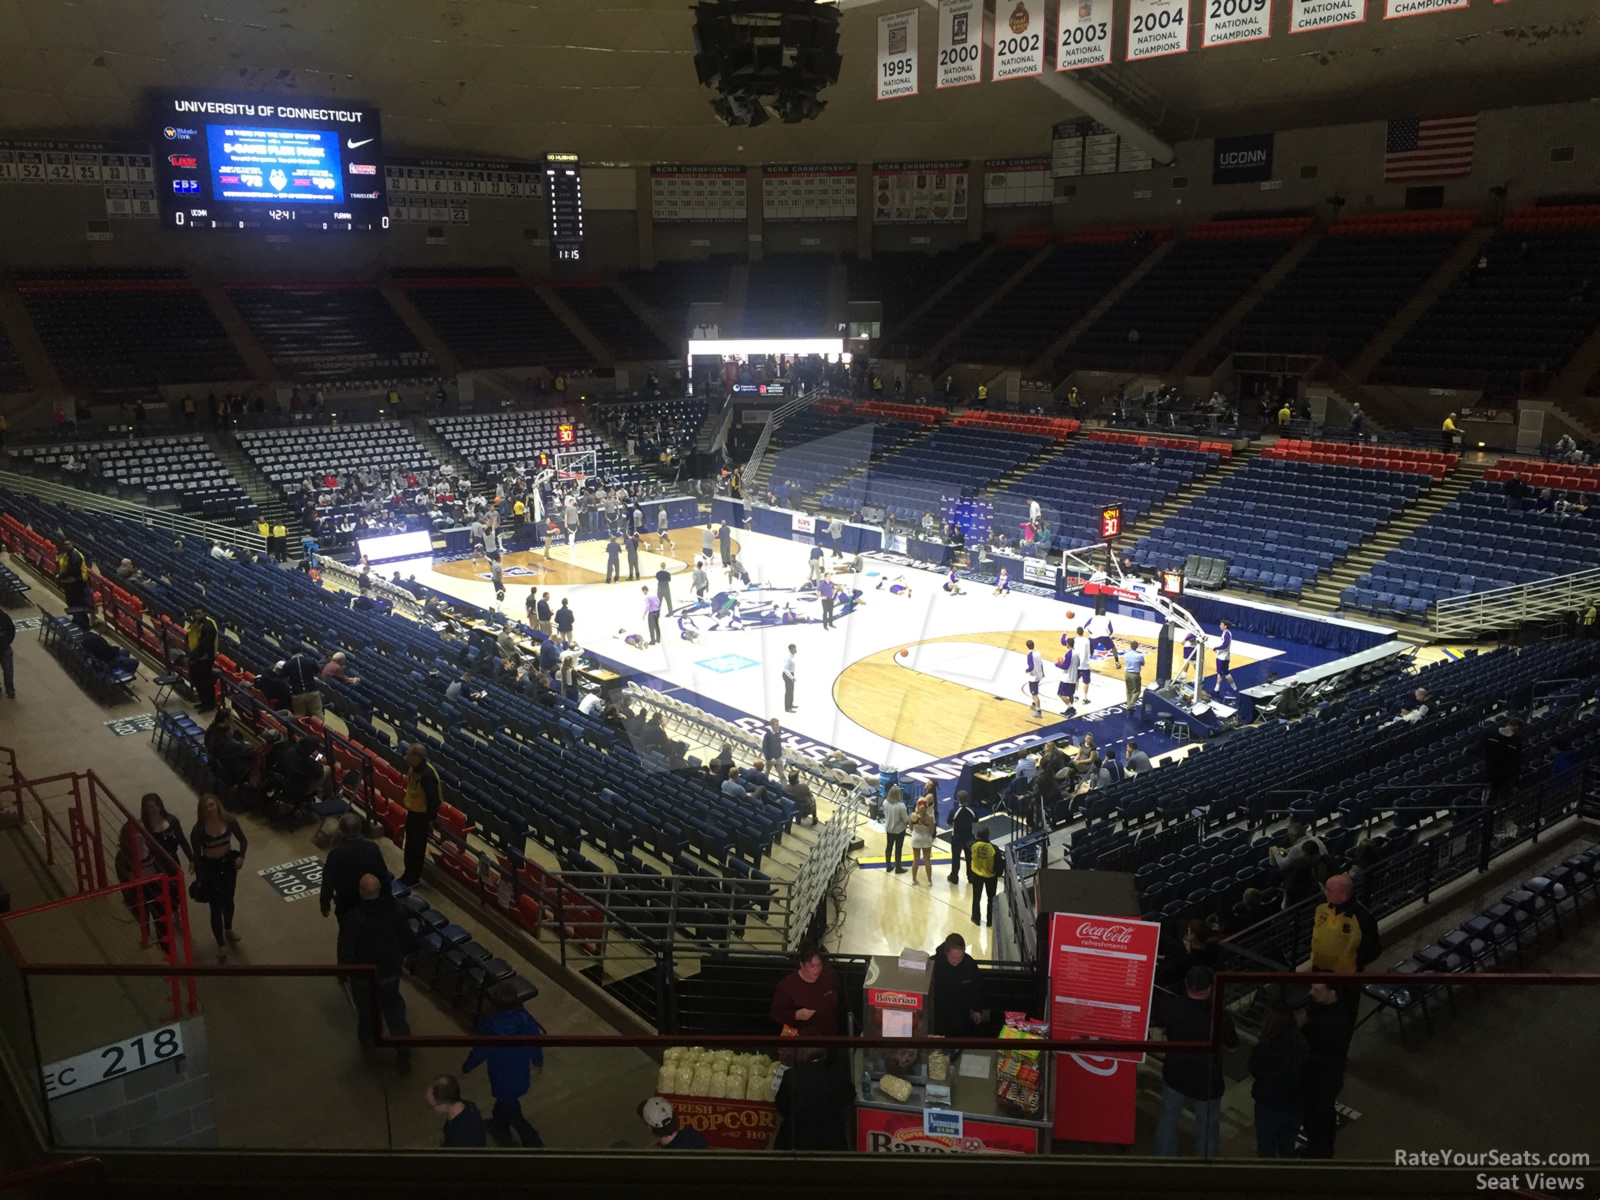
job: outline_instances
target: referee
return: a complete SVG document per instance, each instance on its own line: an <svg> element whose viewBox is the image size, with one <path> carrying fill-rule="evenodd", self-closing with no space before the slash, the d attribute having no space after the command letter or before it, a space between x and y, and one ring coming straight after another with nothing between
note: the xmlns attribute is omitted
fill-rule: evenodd
<svg viewBox="0 0 1600 1200"><path fill-rule="evenodd" d="M1143 692L1142 673L1145 660L1145 653L1137 643L1130 643L1122 657L1125 681L1127 704L1130 715L1138 711Z"/></svg>

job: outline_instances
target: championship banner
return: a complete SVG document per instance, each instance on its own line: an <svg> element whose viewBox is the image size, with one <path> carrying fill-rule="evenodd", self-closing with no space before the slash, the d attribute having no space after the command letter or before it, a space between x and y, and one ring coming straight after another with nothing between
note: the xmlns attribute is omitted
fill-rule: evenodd
<svg viewBox="0 0 1600 1200"><path fill-rule="evenodd" d="M1128 41L1126 58L1131 61L1185 52L1189 49L1187 28L1189 0L1130 0Z"/></svg>
<svg viewBox="0 0 1600 1200"><path fill-rule="evenodd" d="M1391 19L1468 8L1471 0L1386 0L1385 19Z"/></svg>
<svg viewBox="0 0 1600 1200"><path fill-rule="evenodd" d="M1205 48L1263 39L1270 36L1272 9L1271 0L1204 0L1205 14L1202 44Z"/></svg>
<svg viewBox="0 0 1600 1200"><path fill-rule="evenodd" d="M659 222L746 222L746 168L741 165L694 165L656 164L651 167L652 219Z"/></svg>
<svg viewBox="0 0 1600 1200"><path fill-rule="evenodd" d="M1290 0L1289 34L1301 33L1365 22L1367 0Z"/></svg>
<svg viewBox="0 0 1600 1200"><path fill-rule="evenodd" d="M1045 26L1045 0L999 0L996 11L991 79L996 81L1042 75L1044 68ZM1001 16L1010 4L1009 14Z"/></svg>
<svg viewBox="0 0 1600 1200"><path fill-rule="evenodd" d="M936 87L940 89L964 86L980 82L982 77L982 35L984 11L980 0L939 0L939 49Z"/></svg>
<svg viewBox="0 0 1600 1200"><path fill-rule="evenodd" d="M786 165L769 164L762 168L763 218L768 221L803 220L854 220L857 210L856 168L854 164Z"/></svg>
<svg viewBox="0 0 1600 1200"><path fill-rule="evenodd" d="M1014 207L1052 204L1053 188L1050 174L1051 160L1046 158L1013 158L988 160L984 163L984 202L986 207Z"/></svg>
<svg viewBox="0 0 1600 1200"><path fill-rule="evenodd" d="M967 219L968 164L961 161L911 162L875 164L872 169L873 219L875 224L937 223L965 223Z"/></svg>
<svg viewBox="0 0 1600 1200"><path fill-rule="evenodd" d="M1148 1031L1160 924L1125 918L1064 913L1051 915L1049 953L1052 1038L1142 1039ZM1098 1055L1059 1052L1056 1057L1057 1084L1053 1134L1060 1139L1129 1144L1133 1143L1137 1066L1143 1055L1124 1051Z"/></svg>
<svg viewBox="0 0 1600 1200"><path fill-rule="evenodd" d="M912 9L883 15L878 18L878 70L876 99L881 100L918 95L918 30L919 10Z"/></svg>
<svg viewBox="0 0 1600 1200"><path fill-rule="evenodd" d="M1112 0L1060 0L1056 61L1056 70L1060 72L1110 64L1112 60L1112 31L1114 11Z"/></svg>

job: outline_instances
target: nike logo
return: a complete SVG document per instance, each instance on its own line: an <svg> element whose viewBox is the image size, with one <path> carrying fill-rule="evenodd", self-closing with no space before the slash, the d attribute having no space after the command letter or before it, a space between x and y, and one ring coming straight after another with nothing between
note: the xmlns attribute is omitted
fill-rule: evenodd
<svg viewBox="0 0 1600 1200"><path fill-rule="evenodd" d="M353 150L368 144L375 140L373 137L359 141L347 139L347 149Z"/></svg>

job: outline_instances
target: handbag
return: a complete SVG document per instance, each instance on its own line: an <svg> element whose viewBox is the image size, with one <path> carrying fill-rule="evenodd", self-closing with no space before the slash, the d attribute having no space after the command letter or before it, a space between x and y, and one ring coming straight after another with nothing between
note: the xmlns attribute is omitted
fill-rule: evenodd
<svg viewBox="0 0 1600 1200"><path fill-rule="evenodd" d="M196 903L207 903L209 899L209 891L200 877L197 873L189 884L188 893L190 900Z"/></svg>

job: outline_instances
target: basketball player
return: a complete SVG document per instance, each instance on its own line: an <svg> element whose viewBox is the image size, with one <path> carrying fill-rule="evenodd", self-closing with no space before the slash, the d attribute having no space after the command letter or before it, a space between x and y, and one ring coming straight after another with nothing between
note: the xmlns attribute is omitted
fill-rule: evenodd
<svg viewBox="0 0 1600 1200"><path fill-rule="evenodd" d="M948 573L947 581L942 586L942 590L947 593L954 595L960 595L964 594L958 583L957 571L953 565Z"/></svg>
<svg viewBox="0 0 1600 1200"><path fill-rule="evenodd" d="M1233 640L1230 621L1224 620L1219 623L1220 627L1220 635L1214 650L1214 655L1217 685L1217 694L1220 696L1224 682L1233 690L1238 691L1231 675L1231 649Z"/></svg>
<svg viewBox="0 0 1600 1200"><path fill-rule="evenodd" d="M498 602L504 602L506 595L502 567L498 551L491 558L491 581L495 591L495 595Z"/></svg>
<svg viewBox="0 0 1600 1200"><path fill-rule="evenodd" d="M1187 681L1190 671L1195 665L1197 658L1197 651L1198 643L1195 634L1191 632L1185 636L1182 645L1182 658L1183 662L1181 679Z"/></svg>
<svg viewBox="0 0 1600 1200"><path fill-rule="evenodd" d="M904 576L895 576L892 581L886 577L880 579L877 585L877 590L882 590L887 586L892 595L902 595L909 598L911 594L911 588L903 583Z"/></svg>
<svg viewBox="0 0 1600 1200"><path fill-rule="evenodd" d="M1121 658L1113 636L1114 630L1110 615L1091 615L1085 623L1085 629L1089 636L1091 649L1109 653L1120 670Z"/></svg>
<svg viewBox="0 0 1600 1200"><path fill-rule="evenodd" d="M1002 594L1009 595L1009 575L1007 569L1001 568L998 575L997 584L992 594L997 596Z"/></svg>
<svg viewBox="0 0 1600 1200"><path fill-rule="evenodd" d="M1073 642L1069 635L1063 634L1061 640L1066 649L1062 657L1056 664L1057 668L1063 672L1064 678L1058 682L1057 695L1064 708L1063 715L1069 717L1075 714L1073 698L1077 683L1074 671L1074 661Z"/></svg>
<svg viewBox="0 0 1600 1200"><path fill-rule="evenodd" d="M1039 692L1041 683L1044 677L1044 667L1043 656L1036 650L1034 641L1030 638L1026 643L1027 653L1025 661L1026 684L1030 699L1030 715L1035 719L1042 719L1042 710Z"/></svg>
<svg viewBox="0 0 1600 1200"><path fill-rule="evenodd" d="M1072 649L1073 664L1077 672L1078 681L1081 692L1081 699L1086 703L1089 699L1091 673L1091 645L1083 627L1079 626L1075 632Z"/></svg>
<svg viewBox="0 0 1600 1200"><path fill-rule="evenodd" d="M684 613L677 618L677 622L680 632L681 639L692 644L697 642L699 638L699 629L691 617Z"/></svg>
<svg viewBox="0 0 1600 1200"><path fill-rule="evenodd" d="M637 633L629 633L624 629L619 629L618 635L631 649L641 650L646 647L645 637Z"/></svg>

